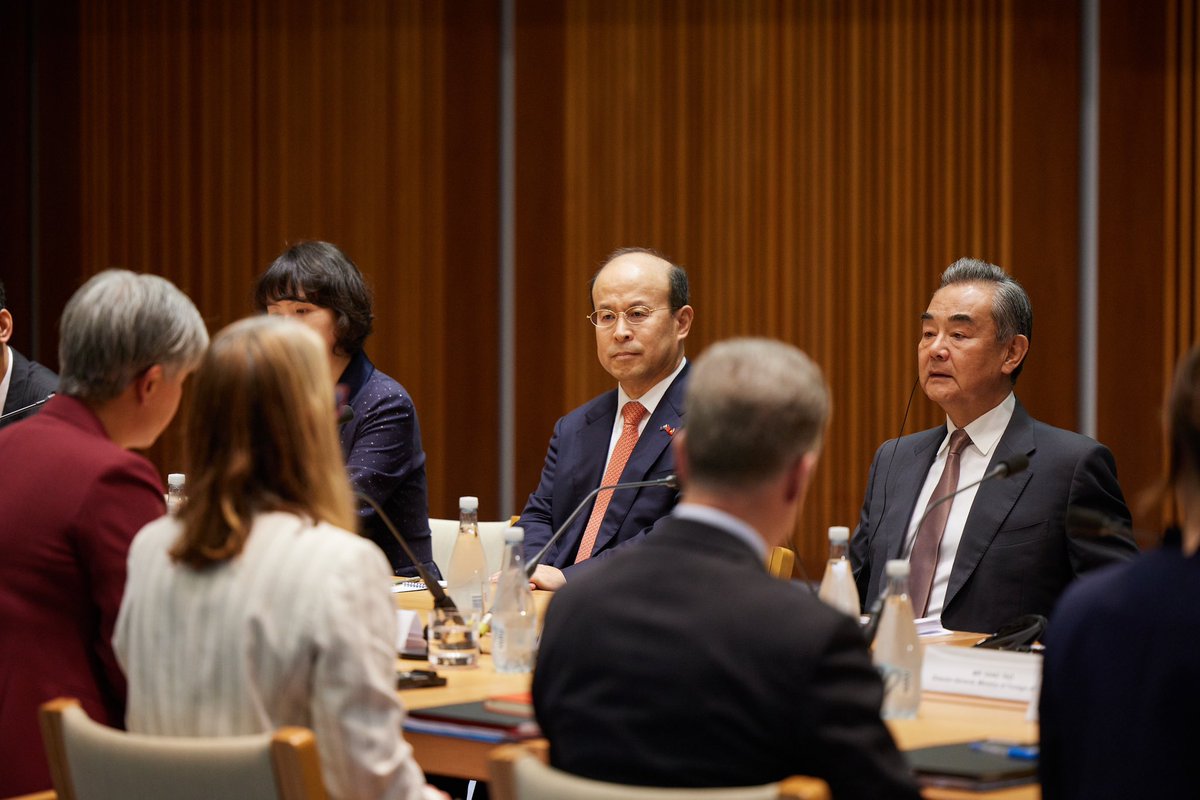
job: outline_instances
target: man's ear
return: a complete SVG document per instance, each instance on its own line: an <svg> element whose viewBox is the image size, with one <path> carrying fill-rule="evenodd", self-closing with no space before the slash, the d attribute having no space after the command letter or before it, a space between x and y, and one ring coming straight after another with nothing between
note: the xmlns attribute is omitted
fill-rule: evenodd
<svg viewBox="0 0 1200 800"><path fill-rule="evenodd" d="M694 308L689 305L685 305L675 312L675 319L677 327L677 335L681 338L686 338L690 330L694 316Z"/></svg>
<svg viewBox="0 0 1200 800"><path fill-rule="evenodd" d="M164 371L162 365L156 364L142 372L134 381L135 393L139 405L144 405L161 387L164 380Z"/></svg>
<svg viewBox="0 0 1200 800"><path fill-rule="evenodd" d="M687 483L690 467L688 460L686 440L686 429L677 430L673 437L671 446L674 448L675 460L675 474L680 488L685 487Z"/></svg>
<svg viewBox="0 0 1200 800"><path fill-rule="evenodd" d="M13 320L10 311L6 308L0 310L0 344L7 344L11 337L13 332Z"/></svg>
<svg viewBox="0 0 1200 800"><path fill-rule="evenodd" d="M785 483L785 495L788 502L798 501L802 504L819 456L814 452L808 452L796 460L788 470Z"/></svg>
<svg viewBox="0 0 1200 800"><path fill-rule="evenodd" d="M1021 364L1027 355L1029 347L1029 339L1025 336L1021 334L1017 334L1012 339L1008 345L1005 355L1005 360L1002 366L1002 372L1006 375L1011 375Z"/></svg>

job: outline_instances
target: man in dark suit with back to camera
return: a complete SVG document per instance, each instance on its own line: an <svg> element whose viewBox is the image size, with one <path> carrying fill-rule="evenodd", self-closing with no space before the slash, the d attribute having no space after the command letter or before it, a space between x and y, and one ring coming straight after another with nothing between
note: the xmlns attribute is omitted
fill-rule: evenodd
<svg viewBox="0 0 1200 800"><path fill-rule="evenodd" d="M949 629L990 632L1022 614L1049 615L1064 587L1080 573L1134 556L1138 549L1128 532L1104 536L1067 526L1067 509L1079 506L1127 522L1131 519L1117 480L1112 452L1095 440L1033 420L1012 392L1032 341L1032 306L1022 286L999 267L974 259L961 259L942 272L941 282L922 317L917 363L922 390L948 415L946 425L883 443L874 455L859 524L852 539L851 556L864 608L872 605L885 585L885 561L908 556L911 564L910 588L917 616L939 617ZM990 480L932 508L918 532L916 527L932 501L977 481L1002 460L1027 455L1029 467L1011 478Z"/></svg>
<svg viewBox="0 0 1200 800"><path fill-rule="evenodd" d="M602 485L662 478L675 472L670 439L684 423L683 395L689 369L683 349L693 318L686 272L650 250L627 247L612 254L591 281L592 322L596 329L598 361L618 382L618 387L572 411L556 423L539 483L517 523L525 529L525 557L533 558L590 492ZM581 513L535 570L532 580L539 588L551 590L630 543L637 542L677 503L678 493L667 486L599 493L588 512Z"/></svg>
<svg viewBox="0 0 1200 800"><path fill-rule="evenodd" d="M35 414L40 407L36 406L22 413L13 413L47 399L58 388L58 377L55 373L38 363L27 358L7 344L13 333L14 327L13 318L7 306L4 285L0 280L0 410L0 428Z"/></svg>
<svg viewBox="0 0 1200 800"><path fill-rule="evenodd" d="M825 778L838 800L919 797L911 776L879 714L883 690L856 621L825 605L799 584L770 577L765 565L769 548L789 541L815 466L829 408L827 388L817 366L793 346L762 339L739 339L714 345L696 363L687 392L688 428L674 436L677 469L684 486L683 501L638 548L616 554L602 565L568 582L548 607L533 684L534 706L555 766L577 775L612 782L657 786L711 787L765 784L799 773Z"/></svg>

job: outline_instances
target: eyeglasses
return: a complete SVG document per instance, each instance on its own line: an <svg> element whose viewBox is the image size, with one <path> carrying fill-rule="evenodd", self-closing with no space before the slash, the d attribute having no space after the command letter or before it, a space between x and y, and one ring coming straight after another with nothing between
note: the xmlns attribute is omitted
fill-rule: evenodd
<svg viewBox="0 0 1200 800"><path fill-rule="evenodd" d="M669 310L669 307L652 308L645 306L633 306L622 312L615 311L610 309L599 309L587 315L587 319L595 326L599 328L608 328L614 326L622 316L629 325L639 325L647 321L654 312L661 310Z"/></svg>

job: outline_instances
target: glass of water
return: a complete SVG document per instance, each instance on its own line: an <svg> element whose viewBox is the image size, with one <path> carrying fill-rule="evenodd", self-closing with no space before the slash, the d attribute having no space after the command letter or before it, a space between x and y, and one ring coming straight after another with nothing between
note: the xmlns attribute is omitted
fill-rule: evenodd
<svg viewBox="0 0 1200 800"><path fill-rule="evenodd" d="M478 666L479 654L478 632L479 624L479 612L472 608L453 610L435 608L430 612L429 621L428 660L431 666L442 668L469 668Z"/></svg>

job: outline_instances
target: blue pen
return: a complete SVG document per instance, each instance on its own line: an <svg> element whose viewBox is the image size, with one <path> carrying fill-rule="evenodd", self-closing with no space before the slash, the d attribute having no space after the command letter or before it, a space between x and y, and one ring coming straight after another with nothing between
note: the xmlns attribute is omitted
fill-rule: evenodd
<svg viewBox="0 0 1200 800"><path fill-rule="evenodd" d="M1031 761L1037 759L1039 755L1039 747L1035 744L1020 744L1015 742L994 740L982 740L969 743L970 749L995 755L1004 756L1011 759Z"/></svg>

